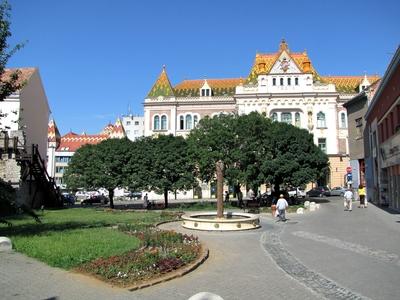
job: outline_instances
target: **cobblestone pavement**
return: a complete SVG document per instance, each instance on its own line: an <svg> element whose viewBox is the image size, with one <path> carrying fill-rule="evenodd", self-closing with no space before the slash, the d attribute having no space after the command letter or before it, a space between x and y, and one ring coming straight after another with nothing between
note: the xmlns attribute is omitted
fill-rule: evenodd
<svg viewBox="0 0 400 300"><path fill-rule="evenodd" d="M221 295L225 300L234 299L397 299L400 294L400 267L399 263L400 249L400 215L392 215L371 205L366 209L355 209L351 212L344 212L340 199L330 198L330 202L321 204L321 210L303 215L289 215L290 220L286 223L277 223L271 217L266 215L261 218L262 228L254 231L230 233L209 232L189 232L198 236L210 250L210 258L196 270L180 278L144 289L132 292L117 288L113 288L103 283L85 276L50 267L17 253L0 253L0 299L175 299L186 299L202 290ZM162 225L167 229L174 229L184 232L189 231L180 227L176 222Z"/></svg>

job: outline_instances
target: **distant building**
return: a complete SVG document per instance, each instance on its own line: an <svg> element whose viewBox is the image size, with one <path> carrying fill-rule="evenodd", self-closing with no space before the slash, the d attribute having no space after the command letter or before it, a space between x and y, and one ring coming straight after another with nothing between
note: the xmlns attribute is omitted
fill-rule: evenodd
<svg viewBox="0 0 400 300"><path fill-rule="evenodd" d="M348 178L350 179L348 183L352 185L353 188L358 188L361 183L364 187L366 185L365 172L365 165L364 144L365 140L368 140L368 136L364 138L369 133L365 131L365 122L364 118L371 100L379 86L380 80L378 80L349 101L343 104L347 111L349 140L349 149L350 165L352 169L351 174Z"/></svg>
<svg viewBox="0 0 400 300"><path fill-rule="evenodd" d="M54 120L51 120L48 125L48 158L47 171L50 176L54 177L56 185L63 189L67 188L63 180L63 176L74 153L82 146L88 144L97 144L105 140L112 138L122 138L126 137L125 130L120 119L117 119L116 123L107 125L100 134L91 135L84 133L78 134L70 132L61 137Z"/></svg>
<svg viewBox="0 0 400 300"><path fill-rule="evenodd" d="M282 40L276 53L257 53L255 59L248 76L241 78L184 80L173 87L168 77L165 67L151 89L144 102L145 135L162 134L169 134L186 136L193 127L204 117L224 113L248 114L253 111L264 113L271 119L307 129L314 137L314 142L328 155L330 164L330 173L325 181L332 186L343 186L345 182L346 169L349 165L348 136L346 110L342 105L347 101L378 80L379 76L321 76L316 70L306 52L291 52L286 42Z"/></svg>
<svg viewBox="0 0 400 300"><path fill-rule="evenodd" d="M131 114L130 115L122 116L122 122L127 138L131 140L131 141L135 141L136 139L145 135L144 121L144 117L142 116L135 116Z"/></svg>
<svg viewBox="0 0 400 300"><path fill-rule="evenodd" d="M366 121L366 130L368 139L365 143L366 176L367 180L367 196L369 200L374 202L379 205L386 205L395 210L400 211L400 83L400 46L396 52L388 67L372 100L365 117Z"/></svg>

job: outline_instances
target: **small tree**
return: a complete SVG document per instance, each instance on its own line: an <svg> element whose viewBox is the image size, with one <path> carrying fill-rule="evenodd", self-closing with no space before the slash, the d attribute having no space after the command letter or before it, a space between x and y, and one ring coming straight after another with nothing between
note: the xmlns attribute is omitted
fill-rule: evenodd
<svg viewBox="0 0 400 300"><path fill-rule="evenodd" d="M0 101L3 101L5 98L21 88L24 83L20 79L20 72L16 71L10 74L8 77L4 76L7 63L11 56L23 46L23 44L18 44L10 49L10 45L6 42L11 35L10 26L10 14L11 8L7 1L2 1L0 4Z"/></svg>
<svg viewBox="0 0 400 300"><path fill-rule="evenodd" d="M131 150L130 160L126 167L126 171L129 175L127 184L131 187L136 189L139 188L144 190L153 191L164 194L165 207L168 207L168 191L175 192L178 190L183 190L192 188L197 185L193 170L194 170L193 164L189 160L186 140L179 136L165 135L161 135L155 138L150 137L144 138L134 143L136 145Z"/></svg>
<svg viewBox="0 0 400 300"><path fill-rule="evenodd" d="M127 139L110 139L95 145L86 145L78 149L72 158L65 175L65 180L68 187L74 189L84 187L82 188L93 189L105 188L109 191L110 207L114 208L113 196L115 188L125 186L127 174L125 173L126 167L130 159L130 149L132 142Z"/></svg>
<svg viewBox="0 0 400 300"><path fill-rule="evenodd" d="M237 116L233 115L221 115L212 118L206 117L201 120L196 128L191 131L188 138L189 147L192 159L195 163L198 177L203 181L210 182L212 179L217 178L217 217L223 217L223 187L224 175L230 172L231 168L235 167L235 157L238 155L233 152L240 151L237 149L238 141L238 137L235 132ZM233 174L231 173L231 179Z"/></svg>

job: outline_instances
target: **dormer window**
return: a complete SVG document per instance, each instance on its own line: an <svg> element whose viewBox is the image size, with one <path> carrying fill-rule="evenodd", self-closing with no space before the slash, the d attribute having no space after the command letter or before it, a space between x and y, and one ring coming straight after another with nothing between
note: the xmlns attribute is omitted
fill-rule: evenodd
<svg viewBox="0 0 400 300"><path fill-rule="evenodd" d="M272 81L273 86L276 86L276 78L273 78Z"/></svg>
<svg viewBox="0 0 400 300"><path fill-rule="evenodd" d="M207 97L211 96L211 90L209 89L201 89L201 96L203 97Z"/></svg>
<svg viewBox="0 0 400 300"><path fill-rule="evenodd" d="M296 86L300 83L299 82L298 78L295 78L295 84Z"/></svg>
<svg viewBox="0 0 400 300"><path fill-rule="evenodd" d="M208 85L207 80L204 80L204 84L202 85L200 89L200 93L201 97L208 97L212 96L212 91L210 86Z"/></svg>
<svg viewBox="0 0 400 300"><path fill-rule="evenodd" d="M280 85L283 86L284 84L284 78L280 78Z"/></svg>
<svg viewBox="0 0 400 300"><path fill-rule="evenodd" d="M291 78L287 78L287 85L290 86L291 84Z"/></svg>

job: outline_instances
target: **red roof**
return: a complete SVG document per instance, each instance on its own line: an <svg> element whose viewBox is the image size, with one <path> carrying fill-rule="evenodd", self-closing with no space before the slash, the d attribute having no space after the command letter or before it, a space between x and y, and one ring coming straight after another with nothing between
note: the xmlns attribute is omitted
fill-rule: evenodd
<svg viewBox="0 0 400 300"><path fill-rule="evenodd" d="M69 132L61 138L61 142L57 150L58 151L74 152L81 147L87 144L97 144L109 138L109 136L105 134L92 135L82 134L84 135L79 135L75 133L71 132Z"/></svg>

